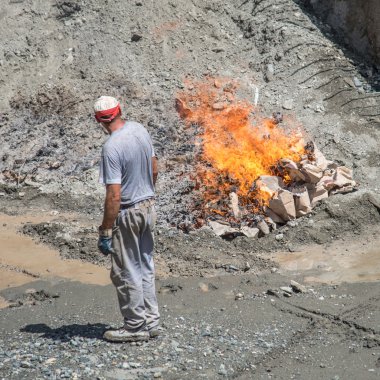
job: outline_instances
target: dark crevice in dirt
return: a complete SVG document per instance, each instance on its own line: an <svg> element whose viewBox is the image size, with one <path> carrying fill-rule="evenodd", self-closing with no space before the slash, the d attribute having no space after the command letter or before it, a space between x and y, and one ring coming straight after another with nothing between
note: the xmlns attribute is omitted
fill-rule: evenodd
<svg viewBox="0 0 380 380"><path fill-rule="evenodd" d="M322 312L317 310L312 310L305 307L291 304L290 302L282 301L283 303L288 305L292 307L292 309L274 305L279 311L288 313L296 315L303 318L312 319L318 318L320 317L333 323L336 325L346 329L348 328L352 334L356 335L366 333L370 333L374 336L369 336L367 335L359 337L360 339L369 340L367 339L373 340L376 344L380 346L380 331L377 331L369 327L362 326L355 322L344 319L340 316Z"/></svg>
<svg viewBox="0 0 380 380"><path fill-rule="evenodd" d="M349 39L345 37L343 33L339 32L326 22L321 19L312 8L309 1L301 0L292 0L302 9L305 14L309 16L310 21L322 32L324 36L335 44L342 48L346 57L352 61L357 69L363 77L367 79L373 88L374 91L380 91L380 72L379 70L380 66L376 67L375 63L371 64L367 56L359 53L355 51L352 45L348 44ZM360 2L358 2L358 6L360 6ZM319 8L323 9L323 5Z"/></svg>
<svg viewBox="0 0 380 380"><path fill-rule="evenodd" d="M274 349L270 351L266 354L260 357L253 363L257 366L266 367L266 363L270 360L276 360L286 354L286 351L295 346L300 345L305 338L309 338L313 333L316 329L321 327L316 320L312 320L306 327L306 328L296 331L290 339L285 347L279 347Z"/></svg>
<svg viewBox="0 0 380 380"><path fill-rule="evenodd" d="M259 369L267 370L271 372L270 368L272 368L274 363L281 363L281 358L289 356L289 350L293 347L300 347L310 341L316 333L322 329L333 334L337 334L336 327L342 331L345 340L354 341L359 341L364 348L372 348L380 346L380 333L370 328L365 327L353 322L345 320L338 316L295 305L289 302L282 300L276 301L273 305L278 312L291 314L310 321L306 327L295 332L285 347L278 347L269 351L265 354L259 357L259 359L254 361L255 366ZM235 378L245 378L242 375L245 371L241 371ZM278 301L292 308L283 307L277 304Z"/></svg>
<svg viewBox="0 0 380 380"><path fill-rule="evenodd" d="M356 313L361 314L362 314L364 309L367 312L378 309L377 308L377 306L375 306L380 299L380 297L371 297L367 299L362 303L352 308L350 308L340 314L341 318L343 316L348 316L348 314Z"/></svg>

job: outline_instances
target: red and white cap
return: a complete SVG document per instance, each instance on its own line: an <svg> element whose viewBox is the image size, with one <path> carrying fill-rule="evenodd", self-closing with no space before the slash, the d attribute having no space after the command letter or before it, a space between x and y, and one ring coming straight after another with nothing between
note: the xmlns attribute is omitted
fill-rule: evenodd
<svg viewBox="0 0 380 380"><path fill-rule="evenodd" d="M121 114L121 110L119 102L114 97L108 96L102 96L97 99L94 105L95 117L98 122L104 122L108 123L112 121L117 115Z"/></svg>

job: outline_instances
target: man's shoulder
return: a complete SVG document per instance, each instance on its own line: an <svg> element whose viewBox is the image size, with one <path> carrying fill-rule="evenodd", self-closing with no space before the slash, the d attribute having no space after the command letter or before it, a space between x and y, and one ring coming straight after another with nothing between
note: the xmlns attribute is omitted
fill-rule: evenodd
<svg viewBox="0 0 380 380"><path fill-rule="evenodd" d="M102 155L107 155L115 153L115 152L117 149L117 139L114 138L113 139L111 135L103 145L102 151Z"/></svg>
<svg viewBox="0 0 380 380"><path fill-rule="evenodd" d="M127 121L125 124L125 130L131 132L137 132L148 133L147 129L140 123L136 121Z"/></svg>

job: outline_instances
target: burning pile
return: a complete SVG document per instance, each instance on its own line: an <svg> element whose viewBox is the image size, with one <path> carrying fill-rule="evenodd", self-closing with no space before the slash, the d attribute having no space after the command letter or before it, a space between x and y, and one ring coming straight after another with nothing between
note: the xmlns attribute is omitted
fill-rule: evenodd
<svg viewBox="0 0 380 380"><path fill-rule="evenodd" d="M195 221L194 226L200 228L206 221L219 236L242 234L252 237L269 233L271 228L311 212L313 206L320 200L338 192L352 191L356 185L352 178L352 171L326 160L313 142L305 143L304 134L300 126L290 119L284 119L280 113L275 113L271 119L260 117L252 103L235 99L239 84L230 80L209 79L202 83L190 84L177 98L177 110L182 118L197 129L197 159L194 190L195 200L192 212Z"/></svg>

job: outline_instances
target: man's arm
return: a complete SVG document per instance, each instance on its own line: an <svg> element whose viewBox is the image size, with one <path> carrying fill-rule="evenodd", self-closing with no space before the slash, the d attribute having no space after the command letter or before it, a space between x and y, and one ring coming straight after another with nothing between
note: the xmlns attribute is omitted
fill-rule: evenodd
<svg viewBox="0 0 380 380"><path fill-rule="evenodd" d="M101 227L103 230L107 229L111 229L118 214L120 208L121 194L121 184L108 184L106 187L106 195L104 208L104 212L103 221Z"/></svg>
<svg viewBox="0 0 380 380"><path fill-rule="evenodd" d="M153 183L155 186L158 175L158 161L156 156L152 157L152 167L153 179Z"/></svg>

